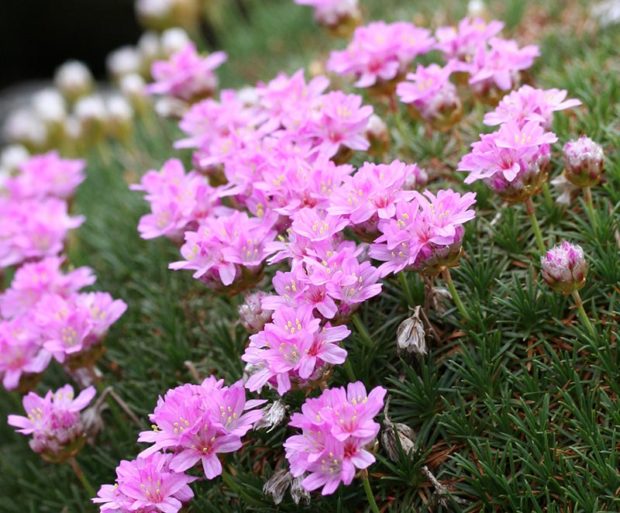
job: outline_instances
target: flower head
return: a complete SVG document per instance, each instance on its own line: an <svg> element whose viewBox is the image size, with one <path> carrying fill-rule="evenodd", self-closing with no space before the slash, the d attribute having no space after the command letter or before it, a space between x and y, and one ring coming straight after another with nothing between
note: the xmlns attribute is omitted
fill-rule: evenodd
<svg viewBox="0 0 620 513"><path fill-rule="evenodd" d="M91 401L97 392L93 386L84 389L76 398L71 385L66 385L55 392L49 391L43 398L32 392L24 396L23 403L27 416L9 415L8 424L15 427L19 433L32 436L30 443L31 448L49 461L62 461L80 447L84 440L84 429L81 420L80 413Z"/></svg>
<svg viewBox="0 0 620 513"><path fill-rule="evenodd" d="M322 495L332 494L342 482L346 485L351 483L357 469L365 469L375 461L374 456L366 449L375 439L379 431L379 425L373 418L382 410L386 390L378 386L368 393L361 382L350 383L346 388L326 389L318 398L308 399L302 407L302 412L294 414L291 419L290 426L301 429L301 434L290 436L284 444L292 475L296 477L306 475L302 482L302 487L309 492L322 487Z"/></svg>
<svg viewBox="0 0 620 513"><path fill-rule="evenodd" d="M564 294L569 294L583 287L585 283L588 266L583 250L580 246L572 244L567 241L564 241L550 250L541 259L541 270L542 276L549 286L555 290Z"/></svg>
<svg viewBox="0 0 620 513"><path fill-rule="evenodd" d="M601 146L588 137L583 136L577 139L567 142L563 148L563 154L565 167L564 174L571 183L580 187L592 186L598 184L602 177L604 169L604 153Z"/></svg>

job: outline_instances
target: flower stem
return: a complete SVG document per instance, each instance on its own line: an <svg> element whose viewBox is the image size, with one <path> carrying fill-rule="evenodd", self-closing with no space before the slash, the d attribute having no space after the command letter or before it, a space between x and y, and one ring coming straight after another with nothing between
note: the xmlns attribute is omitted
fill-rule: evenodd
<svg viewBox="0 0 620 513"><path fill-rule="evenodd" d="M542 188L543 195L545 202L547 208L550 209L554 206L554 201L550 191L548 182L544 181Z"/></svg>
<svg viewBox="0 0 620 513"><path fill-rule="evenodd" d="M574 299L578 314L582 322L586 327L592 336L596 338L596 332L583 306L583 302L580 295L578 291L573 291L572 294L573 299Z"/></svg>
<svg viewBox="0 0 620 513"><path fill-rule="evenodd" d="M596 212L594 208L592 192L590 187L584 187L583 190L584 194L584 198L587 212L590 222L595 229L597 222Z"/></svg>
<svg viewBox="0 0 620 513"><path fill-rule="evenodd" d="M368 477L368 473L365 469L361 471L363 485L369 504L370 508L373 513L381 513L376 502Z"/></svg>
<svg viewBox="0 0 620 513"><path fill-rule="evenodd" d="M406 275L405 271L401 271L398 275L399 281L404 292L408 305L413 305L413 299L407 275Z"/></svg>
<svg viewBox="0 0 620 513"><path fill-rule="evenodd" d="M373 347L374 343L367 330L366 327L360 318L357 313L354 313L352 317L353 323L362 339L368 347Z"/></svg>
<svg viewBox="0 0 620 513"><path fill-rule="evenodd" d="M95 497L96 493L80 466L75 457L72 457L67 460L67 462L72 469L78 479L89 496L91 498Z"/></svg>
<svg viewBox="0 0 620 513"><path fill-rule="evenodd" d="M466 309L460 298L460 297L452 279L451 274L449 268L444 268L442 272L442 276L447 285L454 302L459 312L463 319L467 320L469 317Z"/></svg>
<svg viewBox="0 0 620 513"><path fill-rule="evenodd" d="M545 253L546 250L541 230L536 215L534 205L530 196L525 202L526 210L530 220L534 233L538 249L541 255Z"/></svg>
<svg viewBox="0 0 620 513"><path fill-rule="evenodd" d="M352 382L358 381L357 380L350 361L350 358L346 357L344 364L344 369L347 375L348 379Z"/></svg>

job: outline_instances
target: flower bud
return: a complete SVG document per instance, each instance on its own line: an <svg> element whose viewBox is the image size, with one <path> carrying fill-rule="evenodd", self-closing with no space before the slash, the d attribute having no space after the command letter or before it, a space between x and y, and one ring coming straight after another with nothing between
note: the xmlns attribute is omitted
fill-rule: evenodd
<svg viewBox="0 0 620 513"><path fill-rule="evenodd" d="M134 112L130 104L123 96L116 95L109 97L106 103L107 111L107 123L108 133L112 136L120 140L125 141L129 138L132 132Z"/></svg>
<svg viewBox="0 0 620 513"><path fill-rule="evenodd" d="M579 137L579 139L567 142L563 148L563 155L565 166L565 175L568 180L575 185L581 187L590 187L599 183L601 179L604 169L604 153L601 146L586 136Z"/></svg>
<svg viewBox="0 0 620 513"><path fill-rule="evenodd" d="M140 53L135 47L129 46L124 46L109 54L106 60L106 66L111 77L116 81L120 81L123 76L136 73L139 74L142 68L142 59Z"/></svg>
<svg viewBox="0 0 620 513"><path fill-rule="evenodd" d="M267 405L262 409L263 417L255 423L254 428L257 429L264 429L268 432L272 431L276 427L284 420L286 413L286 407L282 401L277 400L272 403Z"/></svg>
<svg viewBox="0 0 620 513"><path fill-rule="evenodd" d="M147 111L150 104L150 100L147 94L145 80L138 74L130 74L122 77L119 83L119 86L123 94L129 101L134 110L140 115L142 115Z"/></svg>
<svg viewBox="0 0 620 513"><path fill-rule="evenodd" d="M369 154L380 156L384 155L388 150L390 141L388 128L385 122L380 117L375 114L370 116L366 130L366 137L370 144Z"/></svg>
<svg viewBox="0 0 620 513"><path fill-rule="evenodd" d="M542 277L552 289L567 295L583 287L585 283L588 265L581 247L565 241L564 241L547 252L545 256L541 257Z"/></svg>
<svg viewBox="0 0 620 513"><path fill-rule="evenodd" d="M165 59L185 48L187 44L191 42L191 40L186 31L179 27L175 27L166 30L162 33L160 41L161 41L161 51Z"/></svg>
<svg viewBox="0 0 620 513"><path fill-rule="evenodd" d="M309 504L311 497L309 492L302 486L302 482L305 476L300 476L293 479L291 486L290 494L293 501L298 506L303 499L304 504Z"/></svg>
<svg viewBox="0 0 620 513"><path fill-rule="evenodd" d="M425 332L423 323L420 317L420 306L416 306L413 315L402 321L397 330L397 347L398 351L405 351L416 354L423 355L427 353L427 347L425 337Z"/></svg>
<svg viewBox="0 0 620 513"><path fill-rule="evenodd" d="M30 151L36 152L45 149L48 139L48 135L45 123L38 117L34 111L30 109L23 108L12 112L9 115L3 127L4 136L9 143L17 143L23 145Z"/></svg>
<svg viewBox="0 0 620 513"><path fill-rule="evenodd" d="M90 144L97 142L104 136L107 119L107 113L104 101L99 95L91 95L79 99L75 105L74 113L80 125L81 134L86 140Z"/></svg>
<svg viewBox="0 0 620 513"><path fill-rule="evenodd" d="M416 447L415 442L416 435L412 428L405 424L401 423L394 423L390 418L388 414L389 405L389 401L387 401L384 408L384 427L381 434L381 443L391 460L396 462L400 459L401 451L407 456L414 452Z"/></svg>
<svg viewBox="0 0 620 513"><path fill-rule="evenodd" d="M243 327L250 333L258 333L271 318L272 314L272 310L264 310L261 305L262 300L267 294L261 291L259 291L247 295L243 304L239 308L240 321Z"/></svg>
<svg viewBox="0 0 620 513"><path fill-rule="evenodd" d="M92 75L88 67L80 61L67 61L58 68L54 77L54 83L65 99L71 103L75 102L79 98L88 94L92 91L94 82Z"/></svg>
<svg viewBox="0 0 620 513"><path fill-rule="evenodd" d="M23 146L16 144L7 146L0 151L0 168L7 171L9 174L13 174L17 172L21 163L22 163L29 159L30 155L27 149Z"/></svg>

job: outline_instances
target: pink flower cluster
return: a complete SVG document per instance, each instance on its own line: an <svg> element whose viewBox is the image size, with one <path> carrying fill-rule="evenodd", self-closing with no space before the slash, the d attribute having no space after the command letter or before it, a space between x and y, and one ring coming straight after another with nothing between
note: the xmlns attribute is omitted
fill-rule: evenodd
<svg viewBox="0 0 620 513"><path fill-rule="evenodd" d="M577 100L565 100L566 92L554 89L548 90L538 90L526 85L506 96L494 111L487 114L484 119L487 125L500 125L498 131L480 136L480 141L473 143L471 152L463 157L459 164L459 170L470 172L464 181L468 184L481 179L504 199L511 202L522 201L535 193L546 179L551 152L551 145L557 141L556 134L547 130L552 121L553 112L577 106L581 103Z"/></svg>
<svg viewBox="0 0 620 513"><path fill-rule="evenodd" d="M332 52L327 65L328 69L335 73L354 77L356 87L364 87L377 86L390 82L402 75L413 60L418 56L426 53L433 49L435 41L427 29L420 28L408 22L387 23L383 21L376 21L355 30L352 41L345 50Z"/></svg>
<svg viewBox="0 0 620 513"><path fill-rule="evenodd" d="M175 53L166 61L157 61L153 63L151 72L155 82L148 87L148 93L160 95L165 95L185 101L193 101L210 96L214 93L217 87L217 78L213 71L226 61L226 54L222 52L215 52L205 57L199 55L193 43L187 43L184 47Z"/></svg>
<svg viewBox="0 0 620 513"><path fill-rule="evenodd" d="M588 264L585 258L583 250L579 245L572 244L567 241L563 241L551 249L541 258L541 273L544 280L551 288L564 294L569 294L583 287L585 283L588 268Z"/></svg>
<svg viewBox="0 0 620 513"><path fill-rule="evenodd" d="M289 437L284 444L292 475L296 477L305 476L301 484L305 490L312 491L322 487L322 495L332 494L342 482L347 486L352 482L357 469L367 469L376 459L368 449L376 438L380 427L378 423L373 420L383 407L386 390L381 387L376 387L367 394L365 387L360 381L344 387L324 390L320 397L306 400L302 407L302 412L293 414L289 425L302 430L300 434Z"/></svg>
<svg viewBox="0 0 620 513"><path fill-rule="evenodd" d="M85 432L80 413L91 401L97 392L92 386L83 390L78 396L74 398L74 390L70 385L66 385L54 392L50 391L43 397L31 392L23 398L23 405L27 416L9 415L8 424L16 428L18 432L27 436L32 436L30 443L32 450L42 455L46 460L54 462L62 461L71 456L83 445L85 438Z"/></svg>
<svg viewBox="0 0 620 513"><path fill-rule="evenodd" d="M19 165L17 174L4 182L5 192L0 189L0 222L2 229L0 236L0 269L47 256L54 256L61 252L68 231L77 227L84 221L81 216L69 216L67 200L72 197L76 188L84 179L84 161L61 159L55 151L47 154L32 157Z"/></svg>
<svg viewBox="0 0 620 513"><path fill-rule="evenodd" d="M29 377L42 373L49 363L52 356L58 361L72 366L78 363L79 358L98 346L109 328L126 311L126 304L120 300L113 300L108 293L100 292L78 293L81 288L94 284L95 278L91 269L84 267L65 273L61 269L63 259L58 257L49 257L40 261L23 265L16 272L10 288L0 295L0 370L5 388L16 389L23 378L27 383Z"/></svg>
<svg viewBox="0 0 620 513"><path fill-rule="evenodd" d="M140 433L138 441L153 444L132 461L122 461L116 471L117 477L115 485L103 485L93 502L101 504L100 511L123 513L138 511L145 513L176 513L194 496L188 484L197 479L184 473L200 463L206 479L213 479L222 473L222 466L217 454L234 452L242 447L241 438L247 434L262 417L262 411L255 408L265 402L261 400L246 400L243 382L238 382L229 387L224 385L224 381L211 376L198 385L186 384L167 391L165 395L159 398L156 408L150 417L154 429Z"/></svg>

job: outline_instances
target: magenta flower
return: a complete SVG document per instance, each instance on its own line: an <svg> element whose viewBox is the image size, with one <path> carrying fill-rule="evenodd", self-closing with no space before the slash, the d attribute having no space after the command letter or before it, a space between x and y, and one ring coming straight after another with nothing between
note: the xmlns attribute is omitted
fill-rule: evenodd
<svg viewBox="0 0 620 513"><path fill-rule="evenodd" d="M567 241L563 241L554 247L541 257L541 270L542 276L546 283L553 289L567 295L583 287L585 283L588 267L583 250L580 246L572 244Z"/></svg>
<svg viewBox="0 0 620 513"><path fill-rule="evenodd" d="M515 122L504 123L496 133L481 135L480 141L472 144L472 151L460 160L458 170L470 172L464 183L471 183L477 180L482 180L505 199L512 201L520 201L534 193L546 176L546 168L550 158L550 145L558 140L553 132L546 132L542 126L533 120L520 126Z"/></svg>
<svg viewBox="0 0 620 513"><path fill-rule="evenodd" d="M166 95L190 102L212 95L217 87L217 78L214 72L227 58L225 52L215 52L206 57L199 56L193 43L187 43L185 47L172 55L168 61L156 61L152 66L151 72L155 81L146 89L152 94Z"/></svg>
<svg viewBox="0 0 620 513"><path fill-rule="evenodd" d="M121 513L139 512L150 513L178 513L186 502L193 498L193 492L189 486L196 478L185 474L172 471L170 467L171 455L156 453L146 458L140 458L131 461L123 460L116 469L116 485L103 485L100 489L97 497L92 499L93 503L101 504L100 512Z"/></svg>
<svg viewBox="0 0 620 513"><path fill-rule="evenodd" d="M458 27L441 27L436 30L436 34L437 41L436 48L440 50L448 60L455 59L459 61L466 62L478 53L478 49L486 47L488 41L502 30L504 26L503 22L493 20L487 24L483 19L477 18L473 19L469 18L464 18L459 22Z"/></svg>
<svg viewBox="0 0 620 513"><path fill-rule="evenodd" d="M8 420L9 425L15 427L19 433L32 436L30 443L31 448L49 461L61 461L66 457L70 456L74 447L78 448L84 441L84 430L80 415L80 411L88 405L96 394L95 388L91 386L85 389L75 398L71 385L66 385L55 392L49 391L43 398L32 392L24 396L23 403L27 416L9 415Z"/></svg>
<svg viewBox="0 0 620 513"><path fill-rule="evenodd" d="M420 65L416 68L416 72L408 74L405 81L398 84L396 92L402 102L410 105L423 119L431 121L451 117L461 110L461 103L454 85L450 81L450 76L453 71L453 67L449 65L442 68L436 64L432 64L426 67Z"/></svg>
<svg viewBox="0 0 620 513"><path fill-rule="evenodd" d="M535 60L541 53L536 45L528 45L520 49L515 41L498 38L492 38L489 42L489 49L483 47L479 48L469 68L470 76L469 83L477 94L487 94L493 87L504 91L510 90L518 81L520 71L530 68Z"/></svg>
<svg viewBox="0 0 620 513"><path fill-rule="evenodd" d="M336 190L330 199L329 214L336 216L342 216L350 221L358 233L367 235L372 239L378 234L377 225L380 219L387 219L394 216L396 205L400 202L409 200L414 196L412 191L404 190L413 177L414 183L419 175L419 168L415 165L408 165L396 160L389 164L379 164L365 163L353 177L345 177L343 185Z"/></svg>
<svg viewBox="0 0 620 513"><path fill-rule="evenodd" d="M83 160L62 159L56 151L31 157L19 166L19 173L13 178L6 181L5 186L11 196L15 198L37 198L54 197L62 199L70 198L74 193L76 188L85 178L84 172L85 164Z"/></svg>
<svg viewBox="0 0 620 513"><path fill-rule="evenodd" d="M185 232L185 243L180 250L184 260L170 264L170 268L176 270L185 269L194 271L194 278L199 279L208 285L217 289L229 286L236 280L249 275L256 277L260 271L267 254L265 248L266 244L275 238L276 233L272 228L275 221L273 217L251 218L245 212L231 211L229 215L209 216L203 219L196 231Z"/></svg>
<svg viewBox="0 0 620 513"><path fill-rule="evenodd" d="M330 215L317 209L309 208L304 208L295 213L292 217L292 223L291 228L292 232L306 238L312 242L318 242L330 239L336 234L342 231L348 224L347 220L339 216Z"/></svg>
<svg viewBox="0 0 620 513"><path fill-rule="evenodd" d="M475 193L468 193L461 195L449 189L438 191L436 196L427 190L424 194L417 193L413 201L398 206L395 217L379 224L382 234L371 247L370 256L384 262L379 269L383 276L406 269L410 269L433 273L441 266L452 265L454 260L459 257L464 230L463 224L475 217L475 212L469 208L475 203Z"/></svg>
<svg viewBox="0 0 620 513"><path fill-rule="evenodd" d="M345 50L332 52L327 65L329 70L338 74L355 76L357 87L368 87L391 81L404 71L414 58L431 50L434 43L429 31L405 22L399 22L388 24L382 21L378 21L356 29L350 44Z"/></svg>
<svg viewBox="0 0 620 513"><path fill-rule="evenodd" d="M293 477L306 476L301 483L308 492L322 487L322 495L328 495L334 492L341 483L350 484L355 476L356 469L365 469L375 461L374 457L366 448L372 444L379 431L379 424L372 419L382 410L386 390L381 387L375 387L368 395L362 382L350 383L346 388L327 389L317 398L307 399L302 408L302 413L295 413L292 417L289 425L303 430L301 434L289 437L284 445Z"/></svg>
<svg viewBox="0 0 620 513"><path fill-rule="evenodd" d="M22 378L42 373L47 367L51 358L50 352L43 350L41 336L39 332L26 317L20 317L10 320L0 320L0 373L3 385L7 390L13 390L19 387Z"/></svg>
<svg viewBox="0 0 620 513"><path fill-rule="evenodd" d="M327 158L333 157L343 146L352 150L364 151L369 148L369 143L364 134L373 110L372 106L363 106L361 97L357 95L347 95L338 90L324 95L317 101L316 112L311 118L304 131L308 137L312 138L321 155Z"/></svg>
<svg viewBox="0 0 620 513"><path fill-rule="evenodd" d="M486 114L484 118L484 124L493 126L509 122L515 122L522 125L529 121L536 121L548 129L551 125L553 112L572 108L582 104L578 99L566 99L567 92L563 90L553 89L546 90L536 89L528 85L524 85L517 90L510 93L502 99L495 110Z"/></svg>
<svg viewBox="0 0 620 513"><path fill-rule="evenodd" d="M170 451L174 453L170 461L170 468L176 472L183 472L201 462L206 479L212 479L221 474L222 468L217 454L237 451L242 445L241 439L262 416L262 411L253 409L265 401L246 401L244 388L241 381L229 387L224 386L223 380L217 380L212 376L199 385L184 385L168 391L164 397L160 397L154 412L150 417L155 429L140 433L138 441L154 444L141 453L141 457L149 457L158 451Z"/></svg>
<svg viewBox="0 0 620 513"><path fill-rule="evenodd" d="M0 235L0 268L21 263L26 260L54 256L62 251L64 241L69 230L76 228L83 222L84 218L80 216L74 217L69 217L67 203L57 198L33 199L22 199L0 198L0 219L2 219L2 231Z"/></svg>
<svg viewBox="0 0 620 513"><path fill-rule="evenodd" d="M66 273L60 269L64 259L60 257L48 257L36 262L24 264L15 273L10 288L0 295L0 314L6 318L11 318L24 315L46 294L57 294L66 298L77 292L82 288L93 284L96 279L91 269L87 267L81 267Z"/></svg>
<svg viewBox="0 0 620 513"><path fill-rule="evenodd" d="M127 308L127 304L121 300L114 300L110 294L105 292L94 292L90 293L84 293L77 296L77 301L80 306L88 311L90 318L90 327L89 338L97 341L102 339L106 334L109 328L123 315Z"/></svg>
<svg viewBox="0 0 620 513"><path fill-rule="evenodd" d="M347 352L336 344L351 333L345 326L334 327L328 324L321 328L319 320L312 315L312 307L306 306L295 308L283 306L274 313L272 323L267 324L262 331L250 337L250 342L242 358L249 366L250 375L245 387L253 391L259 390L268 383L276 387L280 396L289 391L293 382L301 385L318 378L325 364L339 364L344 362Z"/></svg>

